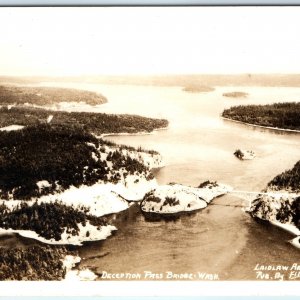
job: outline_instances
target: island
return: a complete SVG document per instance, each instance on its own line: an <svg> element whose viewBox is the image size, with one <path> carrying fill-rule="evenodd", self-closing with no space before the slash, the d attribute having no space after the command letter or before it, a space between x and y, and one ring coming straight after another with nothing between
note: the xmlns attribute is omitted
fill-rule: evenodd
<svg viewBox="0 0 300 300"><path fill-rule="evenodd" d="M223 111L222 116L223 118L252 125L276 129L299 131L300 129L300 102L289 102L285 103L279 103L264 105L246 105L234 106L230 108Z"/></svg>
<svg viewBox="0 0 300 300"><path fill-rule="evenodd" d="M237 149L234 153L234 154L238 159L243 160L252 160L256 156L254 152L251 150L247 150Z"/></svg>
<svg viewBox="0 0 300 300"><path fill-rule="evenodd" d="M186 86L185 86L182 90L186 92L195 93L202 93L211 92L215 90L213 87L211 87L203 85L188 85Z"/></svg>
<svg viewBox="0 0 300 300"><path fill-rule="evenodd" d="M224 98L225 97L234 98L246 98L248 95L248 93L236 91L234 92L229 92L223 93Z"/></svg>
<svg viewBox="0 0 300 300"><path fill-rule="evenodd" d="M205 181L197 187L191 187L173 183L171 184L159 186L147 193L145 195L141 203L141 210L146 213L167 214L174 214L202 209L206 207L213 199L227 193L233 189L225 184L219 184L215 182Z"/></svg>
<svg viewBox="0 0 300 300"><path fill-rule="evenodd" d="M300 248L300 161L298 161L291 170L288 170L278 175L269 182L266 188L261 195L252 202L249 211L253 217L266 220L292 233L297 236L290 242L296 247Z"/></svg>
<svg viewBox="0 0 300 300"><path fill-rule="evenodd" d="M80 90L67 88L47 87L15 86L17 85L0 85L0 105L25 105L23 104L32 105L42 106L51 105L67 102L84 103L92 105L97 105L102 104L107 102L107 99L101 94L89 91Z"/></svg>

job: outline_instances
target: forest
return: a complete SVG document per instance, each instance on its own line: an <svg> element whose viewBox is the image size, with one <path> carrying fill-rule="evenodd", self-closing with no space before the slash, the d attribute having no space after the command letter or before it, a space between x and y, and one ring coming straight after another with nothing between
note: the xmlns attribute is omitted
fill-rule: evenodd
<svg viewBox="0 0 300 300"><path fill-rule="evenodd" d="M30 125L43 124L47 123L47 120L50 115L53 116L50 124L60 124L75 125L98 135L110 133L124 133L151 132L156 129L163 128L168 126L168 121L163 119L156 119L143 117L135 115L120 115L86 112L71 112L55 111L37 108L21 107L13 107L9 108L3 106L0 110L0 127L3 127L16 124L26 126Z"/></svg>
<svg viewBox="0 0 300 300"><path fill-rule="evenodd" d="M95 217L89 215L84 212L69 206L57 202L53 203L34 203L33 205L29 205L25 202L23 202L12 210L8 210L5 204L0 205L0 228L8 229L10 228L16 230L30 230L35 232L40 236L48 240L53 239L57 241L61 240L61 236L66 228L68 234L75 236L79 234L78 224L80 223L85 227L88 220L93 225L99 227L107 225L105 218Z"/></svg>
<svg viewBox="0 0 300 300"><path fill-rule="evenodd" d="M66 271L63 265L62 260L68 252L65 247L59 246L45 246L33 245L35 246L23 247L16 247L9 249L0 247L0 281L7 280L61 280L65 277Z"/></svg>
<svg viewBox="0 0 300 300"><path fill-rule="evenodd" d="M48 105L52 105L61 102L84 102L91 105L103 104L108 101L103 95L93 92L74 89L65 88L49 87L22 87L10 85L0 85L0 105L11 105L15 104L22 105L26 103L33 105L37 105L41 106Z"/></svg>
<svg viewBox="0 0 300 300"><path fill-rule="evenodd" d="M98 139L83 129L75 126L55 125L44 124L30 126L18 131L6 131L0 132L0 199L22 199L24 200L65 190L72 185L78 187L83 184L88 185L92 185L99 181L107 182L108 181L116 183L122 178L118 172L120 168L125 168L125 174L144 173L149 176L149 169L137 160L122 154L118 148L113 148L106 158L101 151L101 146L111 144L101 139ZM47 180L49 185L41 189L37 186L37 181ZM107 167L107 161L111 161L112 167Z"/></svg>
<svg viewBox="0 0 300 300"><path fill-rule="evenodd" d="M267 105L245 105L235 106L224 110L222 114L223 117L242 122L250 124L258 125L262 126L278 128L294 130L300 130L300 102L291 102L287 103L278 103Z"/></svg>
<svg viewBox="0 0 300 300"><path fill-rule="evenodd" d="M298 161L291 170L287 170L273 178L268 184L268 188L269 187L276 190L288 190L292 192L299 193L300 191L300 161ZM276 219L286 221L284 218L287 218L288 213L292 213L292 220L296 226L300 229L300 197L298 196L290 206L289 200L285 205L284 204L279 212Z"/></svg>

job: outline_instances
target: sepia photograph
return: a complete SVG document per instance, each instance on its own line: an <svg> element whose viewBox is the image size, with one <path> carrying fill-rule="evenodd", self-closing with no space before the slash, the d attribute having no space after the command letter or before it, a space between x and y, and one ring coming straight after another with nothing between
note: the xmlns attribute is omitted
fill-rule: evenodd
<svg viewBox="0 0 300 300"><path fill-rule="evenodd" d="M84 282L169 282L300 281L300 271L300 7L233 7L0 7L0 281L60 281L72 283Z"/></svg>

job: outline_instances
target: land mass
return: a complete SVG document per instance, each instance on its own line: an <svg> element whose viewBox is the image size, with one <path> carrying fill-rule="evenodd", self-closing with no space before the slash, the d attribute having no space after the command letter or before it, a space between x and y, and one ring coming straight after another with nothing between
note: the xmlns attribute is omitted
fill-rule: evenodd
<svg viewBox="0 0 300 300"><path fill-rule="evenodd" d="M122 153L122 149L109 150L110 143L96 137L76 127L57 126L45 124L43 125L27 127L21 130L6 132L0 132L0 160L1 158L0 171L1 176L0 183L0 199L29 199L33 197L38 197L58 191L62 191L68 188L72 185L77 187L83 184L92 185L100 180L106 182L110 181L117 182L120 178L119 169L124 168L124 173L130 175L136 172L141 173L147 170L141 162ZM49 182L40 187L36 183L42 181Z"/></svg>
<svg viewBox="0 0 300 300"><path fill-rule="evenodd" d="M67 88L45 87L22 87L10 85L0 85L0 105L14 105L12 104L21 105L28 104L41 106L50 105L56 104L62 102L74 102L78 103L81 102L86 103L92 105L97 105L102 104L107 102L107 99L101 94L88 91Z"/></svg>
<svg viewBox="0 0 300 300"><path fill-rule="evenodd" d="M0 248L0 281L7 280L62 280L66 274L66 269L63 264L62 260L68 252L65 247L59 246L55 247L45 246L31 246L24 248L11 248L13 249Z"/></svg>
<svg viewBox="0 0 300 300"><path fill-rule="evenodd" d="M119 76L96 76L84 76L62 77L34 77L0 76L0 82L4 83L33 84L44 82L77 82L113 84L129 84L140 85L163 86L178 86L185 87L190 85L195 86L199 85L202 86L214 87L219 86L256 86L279 87L300 87L300 74L249 74L193 74L171 75L133 76L135 75Z"/></svg>
<svg viewBox="0 0 300 300"><path fill-rule="evenodd" d="M297 236L290 242L294 245L300 248L300 161L298 161L293 168L278 175L269 182L263 194L253 201L249 210L252 216L265 220L266 220L291 232Z"/></svg>
<svg viewBox="0 0 300 300"><path fill-rule="evenodd" d="M85 242L105 239L112 234L116 227L108 223L104 216L127 209L130 201L140 201L145 193L157 185L150 169L162 166L161 156L156 152L119 145L97 138L92 134L74 126L41 124L26 127L20 130L4 131L0 132L0 199L0 234L9 234L14 233L52 245L61 244L81 245ZM49 261L55 271L52 275L46 278L60 279L64 274L59 266ZM8 253L2 257L10 257L11 263L17 264L16 257ZM21 271L22 279L35 280L35 275L25 276ZM9 271L6 278L11 278Z"/></svg>
<svg viewBox="0 0 300 300"><path fill-rule="evenodd" d="M4 107L0 108L0 128L15 125L19 125L23 126L36 125L50 123L54 125L62 125L75 126L83 129L98 135L114 133L140 133L142 132L149 133L157 129L166 128L168 125L168 121L164 119L156 119L127 114L121 115L99 113L87 112L73 112L57 111L39 108L29 107Z"/></svg>
<svg viewBox="0 0 300 300"><path fill-rule="evenodd" d="M225 194L231 191L231 187L214 182L206 181L195 187L190 187L179 184L171 184L160 186L152 190L145 195L141 203L141 208L143 212L147 213L164 215L167 214L175 214L197 210L205 208L214 198Z"/></svg>
<svg viewBox="0 0 300 300"><path fill-rule="evenodd" d="M246 105L234 106L228 109L225 109L222 114L222 117L241 122L249 124L280 129L296 130L300 130L300 102L290 102L288 103L278 103L266 105Z"/></svg>
<svg viewBox="0 0 300 300"><path fill-rule="evenodd" d="M101 135L125 133L149 133L168 126L168 120L153 119L132 115L118 115L95 113L58 111L44 108L61 102L96 105L106 102L105 98L101 95L89 92L67 89L0 86L0 200L0 235L16 234L51 245L52 247L1 249L0 258L1 280L58 280L81 276L93 279L98 276L88 270L71 270L74 262L81 258L71 256L64 250L59 250L56 245L81 245L85 242L105 239L118 229L109 223L104 216L127 209L130 205L130 201L138 201L151 189L157 185L151 170L163 166L161 155L155 151L118 145L102 139ZM35 250L36 258L30 253Z"/></svg>

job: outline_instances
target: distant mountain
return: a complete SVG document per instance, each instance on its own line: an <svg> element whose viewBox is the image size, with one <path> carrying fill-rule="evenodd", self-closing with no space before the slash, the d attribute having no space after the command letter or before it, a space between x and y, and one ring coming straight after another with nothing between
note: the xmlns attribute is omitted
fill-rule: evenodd
<svg viewBox="0 0 300 300"><path fill-rule="evenodd" d="M63 77L18 77L0 76L0 82L29 83L36 83L46 81L69 82L101 83L110 84L130 84L143 85L166 86L180 86L184 87L192 85L195 86L207 86L211 87L220 86L267 86L300 87L300 74L222 74L185 74L181 75L154 75L146 76L148 75L135 76L131 75L125 76L102 75L96 76L85 76Z"/></svg>

